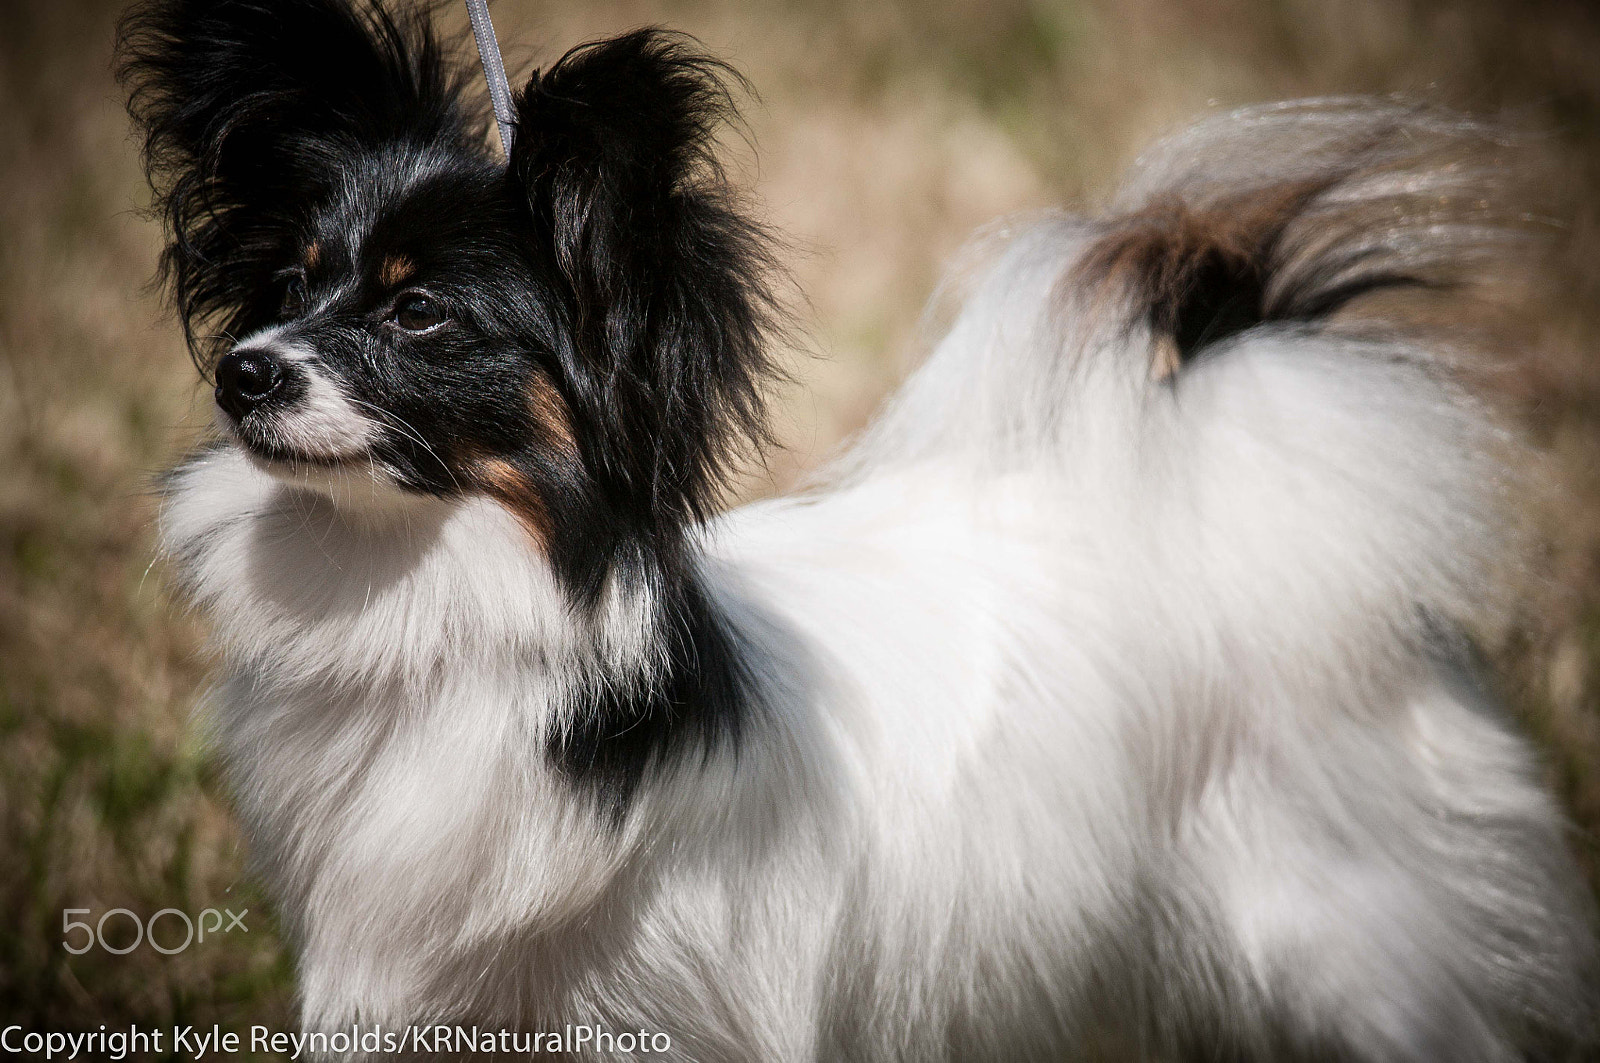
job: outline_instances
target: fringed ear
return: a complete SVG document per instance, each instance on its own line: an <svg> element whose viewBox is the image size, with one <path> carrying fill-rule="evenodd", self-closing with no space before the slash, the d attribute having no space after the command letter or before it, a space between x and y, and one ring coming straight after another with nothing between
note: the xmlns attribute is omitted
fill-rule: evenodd
<svg viewBox="0 0 1600 1063"><path fill-rule="evenodd" d="M740 213L712 152L714 135L732 113L729 67L696 51L689 40L652 29L573 49L544 74L536 73L517 101L517 137L510 168L528 200L540 238L548 239L569 298L570 350L559 351L587 462L616 506L639 522L639 532L669 543L688 521L705 517L717 502L727 466L744 448L765 442L763 391L774 369L765 350L766 334L781 319L769 287L774 271L766 234Z"/></svg>
<svg viewBox="0 0 1600 1063"><path fill-rule="evenodd" d="M374 2L343 0L155 0L133 6L119 29L118 72L129 93L129 111L143 132L146 169L171 238L162 262L192 349L200 356L195 333L201 321L216 316L224 334L238 327L243 302L266 289L290 214L333 184L351 151L398 143L470 142L460 111L461 79L417 10L393 17Z"/></svg>

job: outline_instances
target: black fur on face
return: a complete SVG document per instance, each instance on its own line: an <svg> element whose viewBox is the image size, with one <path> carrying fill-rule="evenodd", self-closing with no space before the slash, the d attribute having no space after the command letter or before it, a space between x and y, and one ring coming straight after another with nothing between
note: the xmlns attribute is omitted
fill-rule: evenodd
<svg viewBox="0 0 1600 1063"><path fill-rule="evenodd" d="M328 445L335 458L380 467L402 489L439 495L491 494L523 518L578 602L594 601L620 559L642 559L653 580L679 567L684 530L714 506L730 459L763 437L764 334L777 316L766 282L772 270L763 233L739 213L711 153L711 140L730 110L727 69L674 36L649 29L576 49L530 81L518 98L516 150L506 166L489 153L484 115L464 100L473 70L438 43L418 10L394 13L360 0L157 0L137 6L123 23L120 69L145 138L147 167L172 239L162 259L192 351L204 371L231 348L283 356L284 385L251 407L226 406L233 437L264 460L330 460L326 454L298 453L289 426L323 382L362 419L359 454Z"/></svg>

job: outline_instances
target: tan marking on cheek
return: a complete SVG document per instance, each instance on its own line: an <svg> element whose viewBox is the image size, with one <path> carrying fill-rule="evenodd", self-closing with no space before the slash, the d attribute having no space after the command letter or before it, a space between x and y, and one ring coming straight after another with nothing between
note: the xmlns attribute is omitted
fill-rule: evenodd
<svg viewBox="0 0 1600 1063"><path fill-rule="evenodd" d="M314 270L320 265L322 258L322 248L320 242L313 241L305 248L302 258L303 267L308 271Z"/></svg>
<svg viewBox="0 0 1600 1063"><path fill-rule="evenodd" d="M403 283L416 272L416 264L404 256L396 255L385 258L380 266L379 279L384 286L394 287Z"/></svg>
<svg viewBox="0 0 1600 1063"><path fill-rule="evenodd" d="M528 478L510 462L501 458L485 458L471 464L472 475L484 493L506 507L524 526L540 549L548 543L548 523L542 500Z"/></svg>
<svg viewBox="0 0 1600 1063"><path fill-rule="evenodd" d="M566 403L551 381L543 373L535 376L529 390L528 401L535 423L546 432L549 442L566 452L576 455L577 447L570 416Z"/></svg>

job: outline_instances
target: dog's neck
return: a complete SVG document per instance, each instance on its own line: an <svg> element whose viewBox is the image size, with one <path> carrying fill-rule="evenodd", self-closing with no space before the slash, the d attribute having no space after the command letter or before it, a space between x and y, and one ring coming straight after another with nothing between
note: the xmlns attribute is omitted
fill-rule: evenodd
<svg viewBox="0 0 1600 1063"><path fill-rule="evenodd" d="M675 566L620 565L593 606L575 608L517 519L491 501L431 502L355 516L323 495L285 486L226 448L200 454L172 475L162 516L165 547L184 583L209 614L228 667L209 715L255 858L315 976L340 980L344 954L377 915L417 923L385 932L413 936L417 949L449 929L448 949L500 925L557 926L585 910L625 865L653 823L650 780L692 762L703 775L707 752L738 743L752 694L740 662L740 637L723 618L693 557ZM389 984L382 949L370 953L374 965L306 996L338 1002ZM400 1009L411 990L398 983L376 992Z"/></svg>
<svg viewBox="0 0 1600 1063"><path fill-rule="evenodd" d="M547 736L547 751L553 763L575 784L591 788L608 816L622 817L641 780L679 757L709 754L722 746L735 747L755 693L735 635L707 593L692 558L688 564L630 566L634 571L613 572L612 584L621 596L645 600L644 660L635 660L620 674L601 668L588 669L579 679L567 721Z"/></svg>

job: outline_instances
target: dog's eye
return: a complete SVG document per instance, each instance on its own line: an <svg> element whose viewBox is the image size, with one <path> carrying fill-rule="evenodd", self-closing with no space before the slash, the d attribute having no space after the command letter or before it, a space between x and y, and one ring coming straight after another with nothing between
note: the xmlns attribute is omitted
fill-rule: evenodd
<svg viewBox="0 0 1600 1063"><path fill-rule="evenodd" d="M413 332L425 332L443 323L446 318L444 310L438 301L426 294L413 292L403 295L396 304L393 320L403 329Z"/></svg>
<svg viewBox="0 0 1600 1063"><path fill-rule="evenodd" d="M307 306L307 297L305 279L297 273L289 276L282 283L282 291L279 310L280 316L287 317L298 316Z"/></svg>

